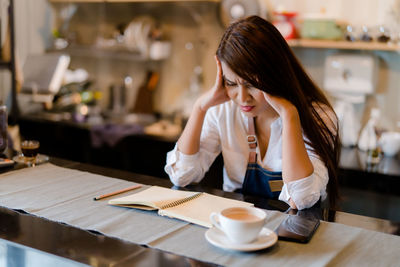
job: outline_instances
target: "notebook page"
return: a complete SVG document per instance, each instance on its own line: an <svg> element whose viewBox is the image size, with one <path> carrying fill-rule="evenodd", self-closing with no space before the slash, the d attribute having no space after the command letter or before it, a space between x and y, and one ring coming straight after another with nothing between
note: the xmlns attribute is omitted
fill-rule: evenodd
<svg viewBox="0 0 400 267"><path fill-rule="evenodd" d="M152 186L145 190L123 197L112 199L107 203L113 205L128 206L126 207L141 208L136 205L141 205L157 209L162 206L169 203L179 200L186 197L190 197L198 192L186 191L182 191L156 186Z"/></svg>
<svg viewBox="0 0 400 267"><path fill-rule="evenodd" d="M218 212L226 208L233 207L248 207L255 206L251 203L245 202L221 197L205 193L202 194L202 195L192 200L175 207L169 208L163 210L159 210L160 215L172 217L190 222L206 227L210 228L212 225L209 219L210 214L213 212Z"/></svg>

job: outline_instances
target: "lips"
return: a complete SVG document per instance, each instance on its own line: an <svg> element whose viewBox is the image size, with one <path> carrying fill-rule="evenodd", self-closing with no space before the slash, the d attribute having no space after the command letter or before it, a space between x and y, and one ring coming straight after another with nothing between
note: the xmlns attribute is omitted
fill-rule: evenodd
<svg viewBox="0 0 400 267"><path fill-rule="evenodd" d="M241 110L244 112L249 112L255 107L253 106L240 106Z"/></svg>

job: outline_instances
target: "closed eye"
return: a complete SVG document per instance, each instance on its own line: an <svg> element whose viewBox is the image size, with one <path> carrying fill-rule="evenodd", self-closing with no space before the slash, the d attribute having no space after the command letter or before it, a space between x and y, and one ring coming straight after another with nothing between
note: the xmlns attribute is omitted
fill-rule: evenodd
<svg viewBox="0 0 400 267"><path fill-rule="evenodd" d="M233 87L238 85L237 83L229 80L225 77L223 77L224 81L224 85L227 87ZM243 82L243 86L249 89L256 88L253 85L247 82Z"/></svg>
<svg viewBox="0 0 400 267"><path fill-rule="evenodd" d="M229 86L230 87L238 85L237 84L232 82L226 81L225 82L225 86Z"/></svg>
<svg viewBox="0 0 400 267"><path fill-rule="evenodd" d="M256 88L251 84L246 82L242 84L244 85L244 86L249 89L252 88Z"/></svg>
<svg viewBox="0 0 400 267"><path fill-rule="evenodd" d="M238 85L236 83L229 80L225 77L223 77L224 83L224 85L230 87Z"/></svg>

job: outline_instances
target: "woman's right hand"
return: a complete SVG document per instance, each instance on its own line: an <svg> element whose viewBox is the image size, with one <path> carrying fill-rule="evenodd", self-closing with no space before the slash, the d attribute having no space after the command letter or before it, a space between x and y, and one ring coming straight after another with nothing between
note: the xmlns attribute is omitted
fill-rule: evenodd
<svg viewBox="0 0 400 267"><path fill-rule="evenodd" d="M223 80L222 68L221 63L217 56L215 54L214 58L215 57L217 68L217 74L215 83L213 87L199 98L197 104L198 102L199 108L203 111L207 111L210 107L221 104L229 100Z"/></svg>
<svg viewBox="0 0 400 267"><path fill-rule="evenodd" d="M229 100L223 81L222 67L219 59L215 56L217 67L217 75L215 83L213 87L208 91L201 96L196 102L193 110L190 116L183 132L181 136L178 141L178 148L181 153L188 155L193 155L197 153L200 149L200 138L206 112L210 107L223 103Z"/></svg>

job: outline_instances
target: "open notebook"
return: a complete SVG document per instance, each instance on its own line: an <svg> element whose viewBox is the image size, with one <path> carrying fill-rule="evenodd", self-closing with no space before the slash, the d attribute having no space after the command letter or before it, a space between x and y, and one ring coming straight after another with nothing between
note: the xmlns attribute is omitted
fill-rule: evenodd
<svg viewBox="0 0 400 267"><path fill-rule="evenodd" d="M179 219L210 228L212 225L208 218L212 212L218 212L226 208L233 207L250 207L254 204L241 201L229 199L202 192L184 191L175 190L152 185L151 187L138 193L123 197L113 199L108 202L109 204L114 205L147 210L158 210L158 214L162 216L166 216Z"/></svg>

